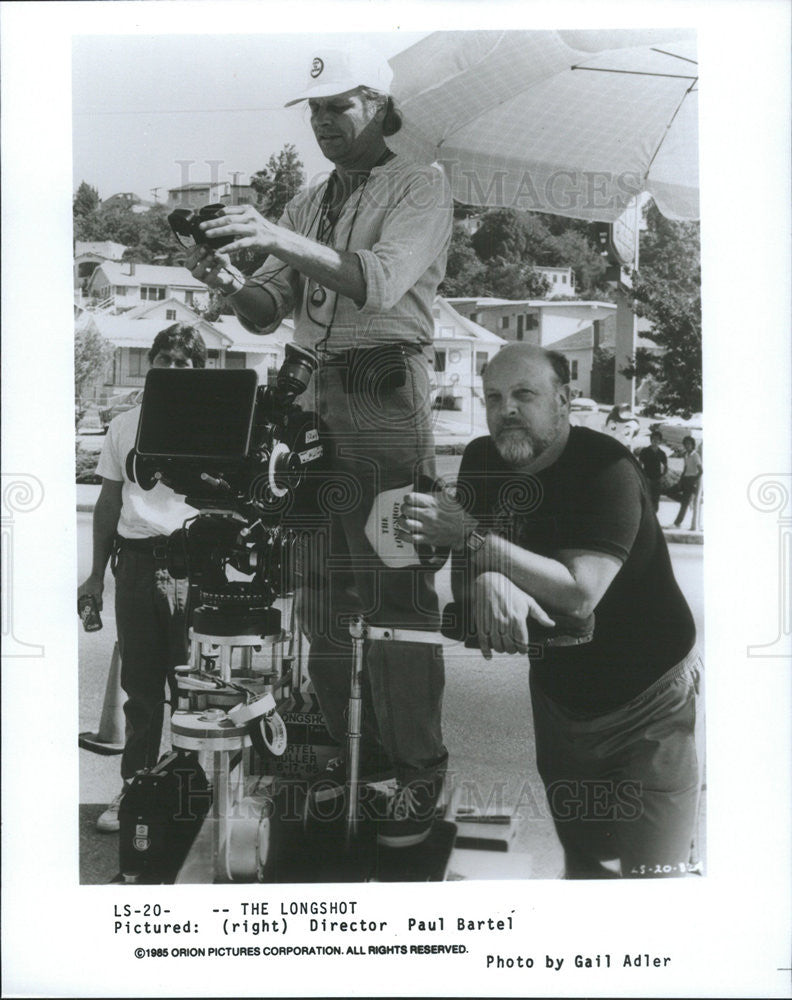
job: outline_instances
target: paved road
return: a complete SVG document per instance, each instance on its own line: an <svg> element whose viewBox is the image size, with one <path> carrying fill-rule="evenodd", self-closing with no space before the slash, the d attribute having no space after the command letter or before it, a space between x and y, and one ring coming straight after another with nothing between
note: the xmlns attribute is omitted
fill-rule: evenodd
<svg viewBox="0 0 792 1000"><path fill-rule="evenodd" d="M445 737L450 753L450 768L459 783L481 801L520 806L520 824L515 849L530 853L532 877L555 878L562 869L561 853L544 803L543 790L536 771L527 677L527 663L522 657L496 656L488 664L471 650L462 655L447 657L447 684L444 708ZM105 882L115 873L116 838L93 834L91 823L100 810L99 804L108 802L119 788L118 757L99 757L80 750L81 843L83 856L83 881ZM112 611L114 595L112 575L107 574L103 631L91 634L80 633L80 731L96 729L100 717L106 677L116 633ZM702 545L671 545L676 576L693 609L699 633L703 641ZM82 580L90 568L91 514L78 512L78 563ZM438 578L441 601L450 599L447 569Z"/></svg>

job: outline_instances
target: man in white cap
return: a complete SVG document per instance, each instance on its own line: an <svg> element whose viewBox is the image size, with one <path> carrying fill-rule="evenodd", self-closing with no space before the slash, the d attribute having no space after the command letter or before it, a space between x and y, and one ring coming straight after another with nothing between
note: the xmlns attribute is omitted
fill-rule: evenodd
<svg viewBox="0 0 792 1000"><path fill-rule="evenodd" d="M316 142L335 168L329 178L297 194L274 225L249 206L226 207L224 215L203 225L209 235L233 237L222 256L200 247L188 262L194 276L222 292L246 328L261 335L274 331L284 317L294 315L295 343L316 350L320 362L314 384L317 410L330 431L335 449L335 471L348 487L346 496L327 513L330 534L327 566L311 572L300 596L303 623L311 639L309 669L330 733L344 746L351 650L348 632L349 615L361 613L369 624L434 631L440 623L432 569L419 563L395 566L383 562L364 531L378 495L390 490L432 489L434 465L428 362L434 333L432 306L444 269L452 228L452 198L440 167L403 162L384 142L402 125L389 93L392 72L386 61L361 48L355 51L322 51L311 57L306 88L286 106L307 101ZM380 844L405 848L421 842L430 834L447 760L440 723L445 672L439 644L372 642L367 645L361 771L364 775L394 768L399 786L388 818L377 827ZM269 253L266 264L247 279L224 256L249 246ZM342 789L346 781L346 761L339 757L321 777Z"/></svg>

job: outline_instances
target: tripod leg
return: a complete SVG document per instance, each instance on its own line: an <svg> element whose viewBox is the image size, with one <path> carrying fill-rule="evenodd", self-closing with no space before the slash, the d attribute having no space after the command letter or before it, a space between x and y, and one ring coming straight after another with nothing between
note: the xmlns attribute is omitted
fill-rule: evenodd
<svg viewBox="0 0 792 1000"><path fill-rule="evenodd" d="M357 831L357 822L359 791L360 753L362 706L361 677L363 666L363 636L353 638L353 657L348 708L347 761L347 777L348 785L346 827L346 845L348 848Z"/></svg>

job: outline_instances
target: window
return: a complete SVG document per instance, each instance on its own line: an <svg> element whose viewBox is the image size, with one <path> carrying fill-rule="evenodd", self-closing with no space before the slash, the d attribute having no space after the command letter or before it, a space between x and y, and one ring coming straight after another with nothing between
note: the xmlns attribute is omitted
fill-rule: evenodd
<svg viewBox="0 0 792 1000"><path fill-rule="evenodd" d="M157 301L164 300L166 291L165 287L153 286L141 286L141 299Z"/></svg>
<svg viewBox="0 0 792 1000"><path fill-rule="evenodd" d="M225 357L225 369L244 369L246 366L246 356L244 352L237 352L227 351ZM274 368L274 361L272 365Z"/></svg>
<svg viewBox="0 0 792 1000"><path fill-rule="evenodd" d="M175 321L177 317L177 313L175 309L166 309L166 320L173 320Z"/></svg>
<svg viewBox="0 0 792 1000"><path fill-rule="evenodd" d="M445 372L446 368L446 350L435 350L434 355L434 367L436 372Z"/></svg>
<svg viewBox="0 0 792 1000"><path fill-rule="evenodd" d="M534 313L528 313L525 318L526 322L526 329L531 330L538 329L539 323L539 318L538 314Z"/></svg>
<svg viewBox="0 0 792 1000"><path fill-rule="evenodd" d="M510 317L508 315L500 317L500 329L508 329L510 324Z"/></svg>
<svg viewBox="0 0 792 1000"><path fill-rule="evenodd" d="M149 368L147 353L146 349L136 348L131 348L129 352L129 376L144 376Z"/></svg>
<svg viewBox="0 0 792 1000"><path fill-rule="evenodd" d="M476 374L480 376L483 374L488 362L488 356L487 352L483 352L477 351L475 354L475 360Z"/></svg>
<svg viewBox="0 0 792 1000"><path fill-rule="evenodd" d="M578 376L578 360L571 360L570 365L570 376L571 380L577 380Z"/></svg>
<svg viewBox="0 0 792 1000"><path fill-rule="evenodd" d="M552 276L552 283L555 284L558 282L558 275L554 273Z"/></svg>
<svg viewBox="0 0 792 1000"><path fill-rule="evenodd" d="M126 286L115 286L115 294L118 296L125 296L127 292Z"/></svg>
<svg viewBox="0 0 792 1000"><path fill-rule="evenodd" d="M567 276L568 275L564 274L562 276L562 283L565 284L567 283Z"/></svg>
<svg viewBox="0 0 792 1000"><path fill-rule="evenodd" d="M478 312L472 312L469 317L470 320L476 323L480 323L480 318L481 314Z"/></svg>
<svg viewBox="0 0 792 1000"><path fill-rule="evenodd" d="M194 290L186 290L185 293L185 304L191 307L194 303Z"/></svg>

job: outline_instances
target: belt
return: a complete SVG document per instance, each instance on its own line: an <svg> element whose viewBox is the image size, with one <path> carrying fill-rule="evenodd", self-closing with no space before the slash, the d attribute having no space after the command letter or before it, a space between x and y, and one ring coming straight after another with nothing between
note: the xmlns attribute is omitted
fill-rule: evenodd
<svg viewBox="0 0 792 1000"><path fill-rule="evenodd" d="M335 353L324 353L320 355L320 363L336 366L345 367L361 364L365 364L367 360L375 358L378 353L384 354L394 352L407 356L424 353L424 346L404 341L400 342L384 343L367 347L354 347Z"/></svg>
<svg viewBox="0 0 792 1000"><path fill-rule="evenodd" d="M117 548L121 551L128 551L153 554L155 558L162 559L167 558L167 547L168 537L163 535L153 536L145 538L128 538L118 535L116 539Z"/></svg>

